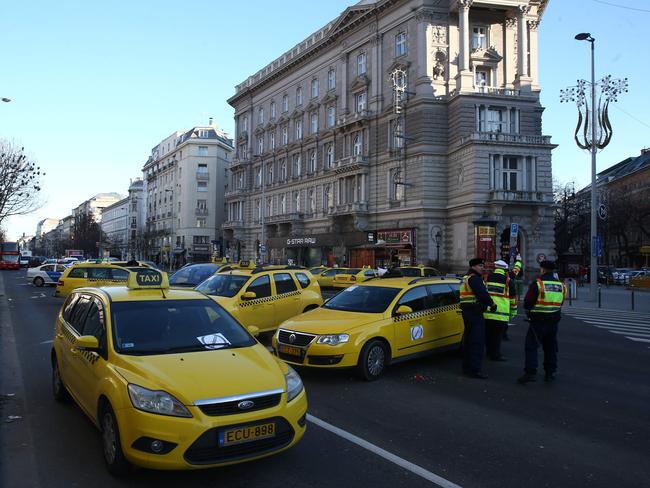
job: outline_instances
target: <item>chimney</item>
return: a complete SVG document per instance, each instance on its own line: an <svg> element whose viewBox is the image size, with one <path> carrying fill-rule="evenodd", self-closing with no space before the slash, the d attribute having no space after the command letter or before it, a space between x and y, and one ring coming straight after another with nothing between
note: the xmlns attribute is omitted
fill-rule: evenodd
<svg viewBox="0 0 650 488"><path fill-rule="evenodd" d="M212 126L213 124L213 119L211 116L209 119L209 124L207 125Z"/></svg>
<svg viewBox="0 0 650 488"><path fill-rule="evenodd" d="M640 152L641 155L644 155L650 152L650 147L646 147L648 148L642 148Z"/></svg>

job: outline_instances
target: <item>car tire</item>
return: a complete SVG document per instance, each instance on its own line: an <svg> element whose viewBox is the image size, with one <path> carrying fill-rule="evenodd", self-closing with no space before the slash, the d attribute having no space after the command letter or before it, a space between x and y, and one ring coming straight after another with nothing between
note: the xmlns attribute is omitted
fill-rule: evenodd
<svg viewBox="0 0 650 488"><path fill-rule="evenodd" d="M61 377L56 356L52 357L52 388L53 396L56 401L60 403L64 403L69 401L70 397Z"/></svg>
<svg viewBox="0 0 650 488"><path fill-rule="evenodd" d="M33 284L37 287L43 287L45 282L44 283L44 279L41 277L35 277L33 281Z"/></svg>
<svg viewBox="0 0 650 488"><path fill-rule="evenodd" d="M125 457L122 449L118 425L113 410L110 405L106 402L100 410L99 420L101 431L103 456L107 469L111 475L118 477L124 476L130 472L131 466Z"/></svg>
<svg viewBox="0 0 650 488"><path fill-rule="evenodd" d="M366 343L363 348L359 357L358 366L358 373L361 379L368 381L374 381L380 378L384 372L389 361L389 354L388 349L385 343L378 339L374 339Z"/></svg>

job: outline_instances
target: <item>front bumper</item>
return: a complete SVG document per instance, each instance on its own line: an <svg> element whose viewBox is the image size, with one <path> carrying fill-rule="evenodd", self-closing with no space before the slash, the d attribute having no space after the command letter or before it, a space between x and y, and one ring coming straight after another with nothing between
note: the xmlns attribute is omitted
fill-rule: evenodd
<svg viewBox="0 0 650 488"><path fill-rule="evenodd" d="M307 408L305 389L287 405L284 400L276 407L243 414L226 415L213 417L205 415L197 406L188 407L194 418L182 418L152 414L129 407L116 412L120 431L122 448L127 459L134 464L146 468L167 470L208 468L244 462L268 456L290 448L301 439L306 429L305 417ZM263 424L274 421L276 428L276 433L274 437L219 448L218 438L221 431L234 427ZM151 440L161 440L165 448L162 453L157 454L146 448L150 445Z"/></svg>
<svg viewBox="0 0 650 488"><path fill-rule="evenodd" d="M304 347L294 347L300 350L300 356L290 354L286 354L280 351L280 344L278 343L277 336L273 336L272 342L273 354L285 362L296 366L322 368L348 368L356 366L358 362L359 352L355 347L353 343L349 342L334 346L323 344L312 343Z"/></svg>

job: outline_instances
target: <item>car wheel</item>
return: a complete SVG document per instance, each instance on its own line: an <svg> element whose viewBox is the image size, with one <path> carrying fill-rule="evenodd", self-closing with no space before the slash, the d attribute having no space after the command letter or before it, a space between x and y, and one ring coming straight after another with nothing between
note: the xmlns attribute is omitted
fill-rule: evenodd
<svg viewBox="0 0 650 488"><path fill-rule="evenodd" d="M378 379L383 373L389 361L389 356L387 347L381 340L375 339L365 344L360 355L358 365L358 372L361 378L367 381L373 381Z"/></svg>
<svg viewBox="0 0 650 488"><path fill-rule="evenodd" d="M33 281L33 284L37 287L43 287L44 285L44 281L42 277L35 277Z"/></svg>
<svg viewBox="0 0 650 488"><path fill-rule="evenodd" d="M56 357L53 357L52 362L52 390L54 398L58 402L63 403L69 400L69 394L62 380Z"/></svg>
<svg viewBox="0 0 650 488"><path fill-rule="evenodd" d="M103 453L105 462L108 470L113 476L125 476L130 470L130 464L126 459L122 450L118 426L114 413L110 405L107 402L101 410L100 419Z"/></svg>

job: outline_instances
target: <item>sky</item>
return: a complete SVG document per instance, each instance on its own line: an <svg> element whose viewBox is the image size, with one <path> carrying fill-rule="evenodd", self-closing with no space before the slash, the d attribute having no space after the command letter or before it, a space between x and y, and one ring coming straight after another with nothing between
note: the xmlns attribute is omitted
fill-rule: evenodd
<svg viewBox="0 0 650 488"><path fill-rule="evenodd" d="M209 116L232 137L234 133L233 111L227 102L241 82L335 18L355 1L351 0L248 0L242 3L223 0L195 0L181 3L167 0L113 0L106 2L33 0L28 2L7 2L0 18L0 95L13 101L0 104L0 137L22 147L44 169L42 207L31 215L11 218L4 226L10 238L34 234L37 222L47 217L62 218L84 201L101 191L126 194L130 180L139 176L153 146L173 132L208 123ZM650 16L650 0L550 0L539 28L539 64L544 135L552 136L552 143L560 145L553 152L553 175L558 183L575 182L577 189L590 183L590 155L578 148L572 138L577 118L576 104L560 104L559 90L591 76L589 43L573 40L578 32L590 32L596 39L596 77L628 78L629 88L609 110L614 132L610 145L598 155L598 172L650 146L650 97L645 89L650 69L642 42Z"/></svg>

